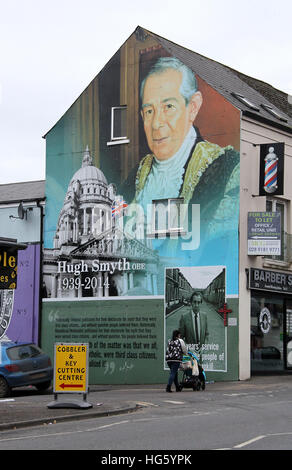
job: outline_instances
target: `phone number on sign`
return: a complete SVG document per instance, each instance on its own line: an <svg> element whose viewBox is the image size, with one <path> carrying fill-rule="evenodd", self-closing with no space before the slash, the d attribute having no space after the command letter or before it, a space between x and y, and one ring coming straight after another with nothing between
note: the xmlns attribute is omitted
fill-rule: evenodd
<svg viewBox="0 0 292 470"><path fill-rule="evenodd" d="M79 277L69 277L71 278L67 278L59 279L59 289L68 290L66 289L73 290L81 288L88 289L108 288L110 287L108 279L104 280L101 279L96 277L84 277L86 278L82 279Z"/></svg>

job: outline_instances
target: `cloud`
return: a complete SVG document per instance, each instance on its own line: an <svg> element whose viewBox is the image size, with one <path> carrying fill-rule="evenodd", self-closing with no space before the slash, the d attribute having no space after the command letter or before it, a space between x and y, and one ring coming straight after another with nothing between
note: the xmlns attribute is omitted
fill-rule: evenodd
<svg viewBox="0 0 292 470"><path fill-rule="evenodd" d="M292 85L290 75L290 21L292 8L290 0L278 0L275 4L261 0L246 0L241 8L235 7L234 0L185 0L181 5L175 0L164 2L148 0L141 15L141 5L133 0L102 2L94 0L51 0L49 6L36 0L27 0L23 2L2 2L0 22L1 59L0 114L1 154L13 156L14 167L5 165L1 174L2 182L21 181L27 177L27 167L31 154L36 155L33 173L38 179L42 178L45 165L42 136L51 128L139 25L170 40L264 81L292 95ZM11 135L18 137L13 142L13 155L11 149Z"/></svg>

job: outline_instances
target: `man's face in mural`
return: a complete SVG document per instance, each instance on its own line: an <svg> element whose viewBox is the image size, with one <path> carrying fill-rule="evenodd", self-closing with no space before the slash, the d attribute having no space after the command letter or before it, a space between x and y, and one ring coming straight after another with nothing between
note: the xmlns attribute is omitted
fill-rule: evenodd
<svg viewBox="0 0 292 470"><path fill-rule="evenodd" d="M160 73L150 75L146 81L144 89L141 115L144 122L144 128L149 148L154 154L158 160L166 160L174 155L183 143L185 137L193 123L202 103L202 97L200 92L195 92L187 106L184 98L180 92L180 88L182 81L182 72L172 69L168 69Z"/></svg>
<svg viewBox="0 0 292 470"><path fill-rule="evenodd" d="M201 304L201 296L199 295L194 295L191 301L192 309L194 313L198 313L199 312L199 308Z"/></svg>

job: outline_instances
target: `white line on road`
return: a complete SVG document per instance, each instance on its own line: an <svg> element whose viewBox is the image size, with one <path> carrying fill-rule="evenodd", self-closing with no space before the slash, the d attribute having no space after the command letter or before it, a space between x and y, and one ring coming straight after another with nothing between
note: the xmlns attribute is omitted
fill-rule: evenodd
<svg viewBox="0 0 292 470"><path fill-rule="evenodd" d="M13 438L0 439L0 443L3 442L18 440L30 439L39 438L45 437L46 438L53 436L61 436L80 433L97 431L114 426L127 423L129 422L129 420L126 420L122 421L106 425L100 426L96 428L81 430L70 431L57 433L49 433L45 434L15 437Z"/></svg>
<svg viewBox="0 0 292 470"><path fill-rule="evenodd" d="M164 402L174 404L185 404L185 402L181 401L177 401L167 400L163 400Z"/></svg>
<svg viewBox="0 0 292 470"><path fill-rule="evenodd" d="M203 412L205 411L195 411L191 413L194 414L197 416L202 416L214 414L218 413L215 411L209 411Z"/></svg>
<svg viewBox="0 0 292 470"><path fill-rule="evenodd" d="M265 435L261 435L247 441L240 444L236 445L233 447L234 449L239 448L241 448L251 444L259 440L270 437L275 437L280 436L291 435L292 433L292 432L285 432L283 433L272 433Z"/></svg>
<svg viewBox="0 0 292 470"><path fill-rule="evenodd" d="M241 448L251 444L252 443L253 443L266 437L266 435L261 435L249 440L242 443L234 446L233 448L235 449L237 448Z"/></svg>
<svg viewBox="0 0 292 470"><path fill-rule="evenodd" d="M145 402L141 401L136 403L139 405L148 407L146 406L149 406L157 407L159 406L150 402Z"/></svg>
<svg viewBox="0 0 292 470"><path fill-rule="evenodd" d="M255 442L265 438L272 437L290 435L292 435L292 432L286 432L282 433L272 433L265 435L260 435L256 437L242 443L229 448L218 448L214 450L226 450L239 449L243 447L247 446Z"/></svg>

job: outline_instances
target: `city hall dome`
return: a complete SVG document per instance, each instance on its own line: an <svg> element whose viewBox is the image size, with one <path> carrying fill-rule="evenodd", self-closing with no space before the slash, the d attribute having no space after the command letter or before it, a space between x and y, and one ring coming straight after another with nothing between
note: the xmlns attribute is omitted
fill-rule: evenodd
<svg viewBox="0 0 292 470"><path fill-rule="evenodd" d="M80 244L85 242L96 234L96 227L99 227L98 232L105 231L109 225L108 220L111 220L111 208L116 195L116 189L114 185L108 183L102 171L93 164L93 160L87 146L83 156L81 168L77 170L71 179L68 187L62 208L59 215L57 229L54 240L54 248L59 248L64 245ZM95 223L98 218L98 225Z"/></svg>

